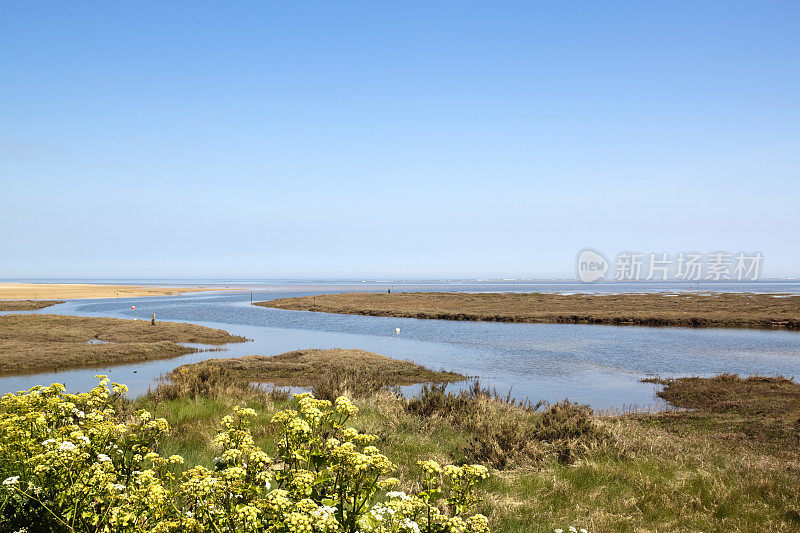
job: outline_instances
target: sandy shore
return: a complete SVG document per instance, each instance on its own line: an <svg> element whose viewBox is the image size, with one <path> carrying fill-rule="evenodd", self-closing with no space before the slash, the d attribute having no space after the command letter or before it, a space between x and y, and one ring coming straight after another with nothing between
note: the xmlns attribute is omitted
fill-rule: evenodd
<svg viewBox="0 0 800 533"><path fill-rule="evenodd" d="M101 298L118 298L148 296L171 295L189 292L216 290L226 290L203 287L163 287L120 285L81 284L49 284L27 283L0 283L0 300L29 299L48 299L55 300Z"/></svg>

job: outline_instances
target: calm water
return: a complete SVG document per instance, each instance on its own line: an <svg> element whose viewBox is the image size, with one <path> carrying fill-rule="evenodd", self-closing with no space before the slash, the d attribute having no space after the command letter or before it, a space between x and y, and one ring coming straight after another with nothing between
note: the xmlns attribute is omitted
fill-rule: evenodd
<svg viewBox="0 0 800 533"><path fill-rule="evenodd" d="M169 360L115 367L0 378L0 393L25 389L37 384L65 383L70 390L85 390L93 384L97 373L109 374L114 381L129 384L133 396L147 391L155 379L179 365L212 357L236 357L252 354L270 355L301 348L358 348L413 361L436 369L442 368L480 377L483 382L519 398L555 400L567 398L601 409L647 408L662 405L654 394L655 386L639 382L642 377L654 376L712 375L723 371L745 374L800 376L800 334L787 331L712 330L574 325L484 323L352 316L277 310L250 306L250 291L107 300L76 300L40 311L44 313L148 319L153 312L159 320L184 321L220 328L254 341L228 345L225 351L198 353ZM375 290L384 292L389 285L395 290L526 291L578 292L589 288L603 292L631 291L631 287L612 284L590 286L565 283L378 284L344 283L265 284L257 281L241 281L227 285L253 288L255 300L333 292ZM753 286L701 286L701 290L736 290L800 293L798 283L762 283ZM635 285L635 292L665 290L663 285ZM698 290L692 283L669 290Z"/></svg>

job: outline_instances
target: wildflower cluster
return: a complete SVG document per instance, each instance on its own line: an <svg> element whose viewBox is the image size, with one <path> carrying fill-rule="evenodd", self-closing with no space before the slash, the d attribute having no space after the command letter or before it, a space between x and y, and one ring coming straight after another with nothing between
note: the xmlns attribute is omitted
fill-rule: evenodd
<svg viewBox="0 0 800 533"><path fill-rule="evenodd" d="M86 394L66 394L62 385L56 384L46 387L35 387L22 394L7 394L0 399L0 478L5 478L0 498L3 519L8 523L28 524L54 522L54 529L97 531L110 524L124 523L129 516L152 525L166 513L168 497L154 471L163 460L152 452L156 443L169 429L165 419L154 419L144 410L124 422L120 421L112 405L128 390L124 385L110 384L106 377L102 376L99 385Z"/></svg>
<svg viewBox="0 0 800 533"><path fill-rule="evenodd" d="M480 465L441 466L432 461L421 462L423 490L413 496L394 490L400 481L388 476L396 466L373 445L377 436L361 433L345 424L359 410L344 396L331 403L308 394L297 395L292 408L277 412L271 421L276 429L277 455L272 459L255 444L249 428L257 414L253 409L237 407L231 415L224 417L213 443L220 450L211 467L198 466L181 472L181 456L164 457L156 452L159 440L169 432L168 423L143 411L123 417L113 408L127 389L102 376L97 387L84 394L67 394L62 386L39 387L0 398L0 505L0 522L11 531L35 525L39 531L136 532L252 532L297 533L488 532L487 517L473 513L475 484L489 475Z"/></svg>
<svg viewBox="0 0 800 533"><path fill-rule="evenodd" d="M391 491L386 493L387 501L373 507L366 519L362 521L363 529L377 532L420 533L418 532L489 533L488 518L481 514L475 514L468 516L477 500L473 493L476 483L488 477L488 471L484 466L478 465L455 466L449 465L442 467L437 462L429 460L418 463L423 475L422 484L423 490L413 496L401 491Z"/></svg>

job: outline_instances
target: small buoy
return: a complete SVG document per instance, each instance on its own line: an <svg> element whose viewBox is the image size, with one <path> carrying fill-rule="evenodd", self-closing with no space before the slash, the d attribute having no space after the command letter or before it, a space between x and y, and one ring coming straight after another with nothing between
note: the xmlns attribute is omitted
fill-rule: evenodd
<svg viewBox="0 0 800 533"><path fill-rule="evenodd" d="M399 334L400 332L400 328L396 328L396 334Z"/></svg>
<svg viewBox="0 0 800 533"><path fill-rule="evenodd" d="M131 306L131 310L135 310L135 306Z"/></svg>

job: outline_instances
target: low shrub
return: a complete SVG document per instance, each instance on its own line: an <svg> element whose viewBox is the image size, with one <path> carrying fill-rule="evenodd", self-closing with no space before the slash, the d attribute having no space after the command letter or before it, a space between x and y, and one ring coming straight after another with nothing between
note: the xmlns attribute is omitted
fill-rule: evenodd
<svg viewBox="0 0 800 533"><path fill-rule="evenodd" d="M388 476L396 466L372 444L378 437L349 428L348 421L359 410L344 396L331 401L315 398L309 393L297 395L290 408L277 412L272 419L278 445L275 457L270 457L255 445L249 428L256 411L237 407L232 415L224 417L214 443L221 452L212 465L181 471L182 456L162 457L158 452L159 441L170 431L167 422L142 410L123 418L113 407L127 389L102 378L99 385L86 394L65 394L63 386L36 387L20 394L7 394L0 399L0 509L0 532L25 528L31 532L272 532L487 533L488 518L474 512L476 486L489 474L481 465L441 466L433 461L419 461L423 476L415 495L395 490L400 481Z"/></svg>
<svg viewBox="0 0 800 533"><path fill-rule="evenodd" d="M600 428L592 417L593 412L588 406L575 403L565 400L554 404L542 412L533 431L536 438L544 442L553 442L578 439L592 441L607 438L607 433Z"/></svg>
<svg viewBox="0 0 800 533"><path fill-rule="evenodd" d="M599 444L616 445L613 436L596 421L589 407L566 401L547 406L543 403L518 402L508 396L502 398L496 391L481 387L476 380L471 387L456 393L446 390L446 385L432 385L423 387L418 397L408 400L406 408L409 413L428 420L442 420L465 431L470 435L462 451L471 460L485 463L499 469L539 463L547 457L553 457L563 463L571 463Z"/></svg>
<svg viewBox="0 0 800 533"><path fill-rule="evenodd" d="M527 412L536 412L546 403L542 402L533 403L528 400L520 401L512 397L510 392L504 397L499 395L496 390L483 387L478 379L473 379L469 387L463 389L456 393L447 390L448 384L444 383L426 384L421 387L419 395L409 400L407 407L407 412L423 417L439 417L461 425L473 419L482 408L481 404L489 401L501 406Z"/></svg>
<svg viewBox="0 0 800 533"><path fill-rule="evenodd" d="M325 375L317 378L311 388L314 396L321 399L334 400L341 395L355 398L362 398L384 390L396 391L397 387L387 385L383 379L372 371L351 369L334 369Z"/></svg>

